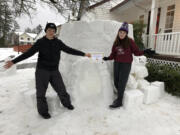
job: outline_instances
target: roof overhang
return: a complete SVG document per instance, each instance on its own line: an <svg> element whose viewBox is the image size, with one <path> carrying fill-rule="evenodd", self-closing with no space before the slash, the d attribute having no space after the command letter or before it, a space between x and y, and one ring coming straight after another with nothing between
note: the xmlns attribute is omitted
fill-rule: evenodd
<svg viewBox="0 0 180 135"><path fill-rule="evenodd" d="M90 10L103 4L110 1L111 0L103 0L99 2L88 7L87 10Z"/></svg>
<svg viewBox="0 0 180 135"><path fill-rule="evenodd" d="M124 1L114 7L110 9L110 12L113 12L117 10L124 11L127 9L134 7L134 6L142 9L145 10L145 6L146 7L149 5L150 8L152 2L151 1L153 0L124 0Z"/></svg>
<svg viewBox="0 0 180 135"><path fill-rule="evenodd" d="M124 1L120 3L114 7L110 9L110 12L112 12L117 9L121 7L130 1L132 0L124 0Z"/></svg>

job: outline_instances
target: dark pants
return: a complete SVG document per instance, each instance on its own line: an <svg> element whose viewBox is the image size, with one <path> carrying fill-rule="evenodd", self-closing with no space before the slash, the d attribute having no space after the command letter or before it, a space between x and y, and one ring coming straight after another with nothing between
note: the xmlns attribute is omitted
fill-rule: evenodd
<svg viewBox="0 0 180 135"><path fill-rule="evenodd" d="M131 63L126 63L114 62L114 84L117 90L118 96L119 97L115 100L118 100L118 102L122 103L124 93L125 89L128 79L131 68Z"/></svg>
<svg viewBox="0 0 180 135"><path fill-rule="evenodd" d="M37 106L38 112L42 114L43 113L47 113L48 111L48 107L46 99L46 97L45 97L49 82L57 93L60 99L62 104L65 106L71 104L70 98L69 94L66 91L66 89L60 73L58 70L53 71L49 71L41 69L37 69L35 73L36 83L36 90Z"/></svg>

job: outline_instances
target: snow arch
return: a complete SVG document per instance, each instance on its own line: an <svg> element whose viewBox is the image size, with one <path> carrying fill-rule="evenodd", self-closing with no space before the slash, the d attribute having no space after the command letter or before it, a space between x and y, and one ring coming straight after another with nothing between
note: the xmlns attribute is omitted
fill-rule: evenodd
<svg viewBox="0 0 180 135"><path fill-rule="evenodd" d="M73 70L70 75L72 80L70 84L69 85L71 86L72 90L72 100L73 98L75 104L83 106L90 106L95 104L98 105L103 105L107 106L108 105L112 102L113 98L113 92L112 88L113 88L111 80L110 73L108 72L106 63L105 63L101 61L96 61L91 59L85 58L81 58L72 64Z"/></svg>

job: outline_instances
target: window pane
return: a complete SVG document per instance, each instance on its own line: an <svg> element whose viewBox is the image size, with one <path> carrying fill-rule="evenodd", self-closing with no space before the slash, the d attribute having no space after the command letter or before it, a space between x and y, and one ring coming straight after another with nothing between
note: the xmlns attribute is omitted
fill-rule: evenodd
<svg viewBox="0 0 180 135"><path fill-rule="evenodd" d="M173 21L174 21L174 9L175 9L175 5L168 6L168 8L167 8L167 13L166 13L166 24L165 24L165 29L169 29L169 28L172 29L173 26ZM166 30L165 32L171 32ZM170 11L169 11L170 10ZM171 31L172 31L172 30Z"/></svg>
<svg viewBox="0 0 180 135"><path fill-rule="evenodd" d="M175 5L170 5L172 6L168 6L167 10L170 10L175 9Z"/></svg>

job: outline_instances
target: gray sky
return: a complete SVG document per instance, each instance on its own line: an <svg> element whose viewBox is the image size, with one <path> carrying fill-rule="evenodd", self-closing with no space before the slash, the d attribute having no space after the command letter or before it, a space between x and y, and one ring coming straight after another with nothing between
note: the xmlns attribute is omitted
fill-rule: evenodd
<svg viewBox="0 0 180 135"><path fill-rule="evenodd" d="M45 26L47 22L53 22L64 23L65 21L64 17L61 16L61 14L54 10L49 8L46 4L42 4L44 5L38 3L37 6L37 10L32 12L32 19L31 19L27 16L21 16L21 18L17 18L17 21L20 26L20 31L24 31L27 27L31 28L31 29L36 27L39 23L40 24L44 27Z"/></svg>

